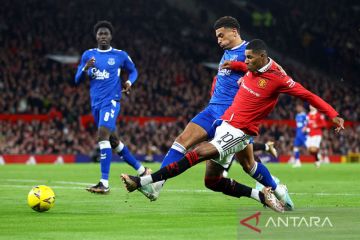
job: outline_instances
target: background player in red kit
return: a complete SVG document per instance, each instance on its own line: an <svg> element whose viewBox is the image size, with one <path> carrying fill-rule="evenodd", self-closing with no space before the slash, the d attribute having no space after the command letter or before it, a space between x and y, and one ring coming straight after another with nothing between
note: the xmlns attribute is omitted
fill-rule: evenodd
<svg viewBox="0 0 360 240"><path fill-rule="evenodd" d="M310 111L307 116L308 118L308 125L307 123L308 131L308 136L306 141L306 145L308 149L309 153L315 157L315 163L316 167L320 167L320 154L319 150L322 137L322 130L325 126L326 128L326 123L324 115L318 112L316 108L310 105Z"/></svg>
<svg viewBox="0 0 360 240"><path fill-rule="evenodd" d="M233 103L225 112L221 119L214 122L214 126L216 130L214 138L209 142L204 142L197 147L192 151L188 152L183 159L178 162L171 164L150 175L142 177L138 177L122 174L121 177L128 191L131 192L142 186L155 182L168 179L178 175L187 169L202 161L210 159L221 165L225 164L232 160L227 157L235 152L237 159L247 173L265 186L273 189L277 198L285 203L285 192L275 183L266 167L254 160L253 147L249 142L250 137L258 135L259 125L274 108L281 93L285 93L299 98L308 102L319 110L327 115L336 125L336 133L344 129L344 121L332 107L319 97L306 89L300 84L296 82L281 69L278 64L268 57L266 44L261 40L257 39L252 41L247 45L245 53L246 57L245 64L249 71L241 78L241 86L234 99ZM231 191L241 191L241 196L251 195L249 191L244 191L244 185L237 184L232 186Z"/></svg>

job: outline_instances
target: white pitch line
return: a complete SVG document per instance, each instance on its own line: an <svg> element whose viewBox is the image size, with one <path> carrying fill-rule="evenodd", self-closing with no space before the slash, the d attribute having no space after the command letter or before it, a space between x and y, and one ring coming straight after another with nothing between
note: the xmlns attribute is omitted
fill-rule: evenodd
<svg viewBox="0 0 360 240"><path fill-rule="evenodd" d="M62 186L53 186L52 184L51 188L58 189L77 189L75 190L82 189L86 189L84 188L78 187ZM12 185L0 184L1 187L17 188L29 188L29 185Z"/></svg>
<svg viewBox="0 0 360 240"><path fill-rule="evenodd" d="M65 184L76 185L91 185L95 183L92 183L78 182L64 181L51 181L51 183ZM18 182L47 182L47 180L42 180L26 179L6 179L3 181Z"/></svg>
<svg viewBox="0 0 360 240"><path fill-rule="evenodd" d="M307 195L324 196L360 196L360 193L288 193L291 195Z"/></svg>
<svg viewBox="0 0 360 240"><path fill-rule="evenodd" d="M288 194L293 195L304 195L325 196L360 196L360 193L327 193L323 192L321 193L301 192L291 192ZM50 183L54 183L62 184L75 185L80 185L83 187L78 187L51 185L51 187L61 189L85 189L83 188L87 186L92 184L90 183L79 182L65 181L54 181ZM166 192L185 193L213 193L213 191L205 189L165 189L162 191ZM20 179L5 179L5 181L14 182L24 182L28 183L31 182L35 182L39 183L44 180ZM26 188L30 187L27 185L16 185L4 184L0 184L0 186L5 187ZM111 189L115 190L124 189L122 188L113 188L113 187Z"/></svg>
<svg viewBox="0 0 360 240"><path fill-rule="evenodd" d="M26 179L4 179L4 181L17 182L36 182L43 181L45 180L40 180Z"/></svg>
<svg viewBox="0 0 360 240"><path fill-rule="evenodd" d="M89 183L79 182L75 182L61 181L54 181L53 183L63 184L76 185L94 185L94 183Z"/></svg>
<svg viewBox="0 0 360 240"><path fill-rule="evenodd" d="M360 196L360 193L310 193L312 192L304 193L298 193L294 192L294 193L291 192L288 194L293 195L307 195L324 196ZM198 190L184 189L166 189L162 191L169 192L188 192L205 193L211 193L214 191L203 189L205 190L196 189Z"/></svg>

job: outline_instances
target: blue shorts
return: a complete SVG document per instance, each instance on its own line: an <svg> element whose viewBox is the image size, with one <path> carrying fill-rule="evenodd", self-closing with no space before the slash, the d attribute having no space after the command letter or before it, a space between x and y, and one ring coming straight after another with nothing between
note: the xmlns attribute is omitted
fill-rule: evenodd
<svg viewBox="0 0 360 240"><path fill-rule="evenodd" d="M202 111L195 116L191 121L192 122L200 126L207 132L209 140L210 138L211 140L214 136L216 127L213 126L214 121L221 118L221 117L229 106L229 105L210 104Z"/></svg>
<svg viewBox="0 0 360 240"><path fill-rule="evenodd" d="M116 121L120 111L120 103L114 100L110 100L112 101L102 103L98 106L92 108L92 112L95 122L95 123L98 128L101 126L108 128L112 133L115 130L116 126Z"/></svg>
<svg viewBox="0 0 360 240"><path fill-rule="evenodd" d="M294 147L306 147L306 136L296 136L293 143Z"/></svg>

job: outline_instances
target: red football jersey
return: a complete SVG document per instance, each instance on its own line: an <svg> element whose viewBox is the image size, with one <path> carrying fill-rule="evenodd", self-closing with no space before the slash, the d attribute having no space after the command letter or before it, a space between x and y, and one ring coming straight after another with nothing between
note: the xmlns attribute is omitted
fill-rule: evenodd
<svg viewBox="0 0 360 240"><path fill-rule="evenodd" d="M320 111L324 113L331 118L335 118L338 114L332 107L319 97L306 89L287 75L277 63L270 59L268 64L256 72L247 72L242 78L242 82L239 90L236 95L232 104L226 111L222 117L222 119L227 121L233 126L242 130L249 135L258 135L259 125L268 115L274 108L281 93L285 93L299 98L308 102Z"/></svg>
<svg viewBox="0 0 360 240"><path fill-rule="evenodd" d="M326 123L324 115L323 115L317 111L315 112L311 112L307 115L308 117L308 122L307 126L309 130L309 136L323 135L322 134L322 128L326 127Z"/></svg>

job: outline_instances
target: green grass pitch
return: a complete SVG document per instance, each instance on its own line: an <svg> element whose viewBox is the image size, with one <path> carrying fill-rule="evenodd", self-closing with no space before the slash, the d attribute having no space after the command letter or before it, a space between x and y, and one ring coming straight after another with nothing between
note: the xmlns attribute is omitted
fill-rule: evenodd
<svg viewBox="0 0 360 240"><path fill-rule="evenodd" d="M323 165L319 170L309 164L297 170L286 164L268 164L270 171L288 186L289 191L295 204L296 211L284 214L278 214L264 208L254 200L243 198L233 198L207 190L203 184L204 164L199 164L178 177L168 181L157 202L151 202L138 192L127 193L119 179L120 173L135 173L127 164L113 164L111 168L111 193L107 195L97 195L89 193L84 190L88 183L96 183L99 176L99 164L69 164L67 165L8 165L0 166L0 240L27 239L51 239L102 240L113 239L140 240L149 239L159 240L194 239L359 239L360 233L360 164L339 164ZM51 186L57 195L55 205L49 212L38 213L28 207L26 200L31 187L40 184ZM230 177L253 187L255 182L237 165L230 170ZM254 218L248 222L262 231L256 232L240 224L241 220L258 212L262 213L257 226ZM160 164L147 164L153 169L157 169ZM310 219L317 220L317 227Z"/></svg>

